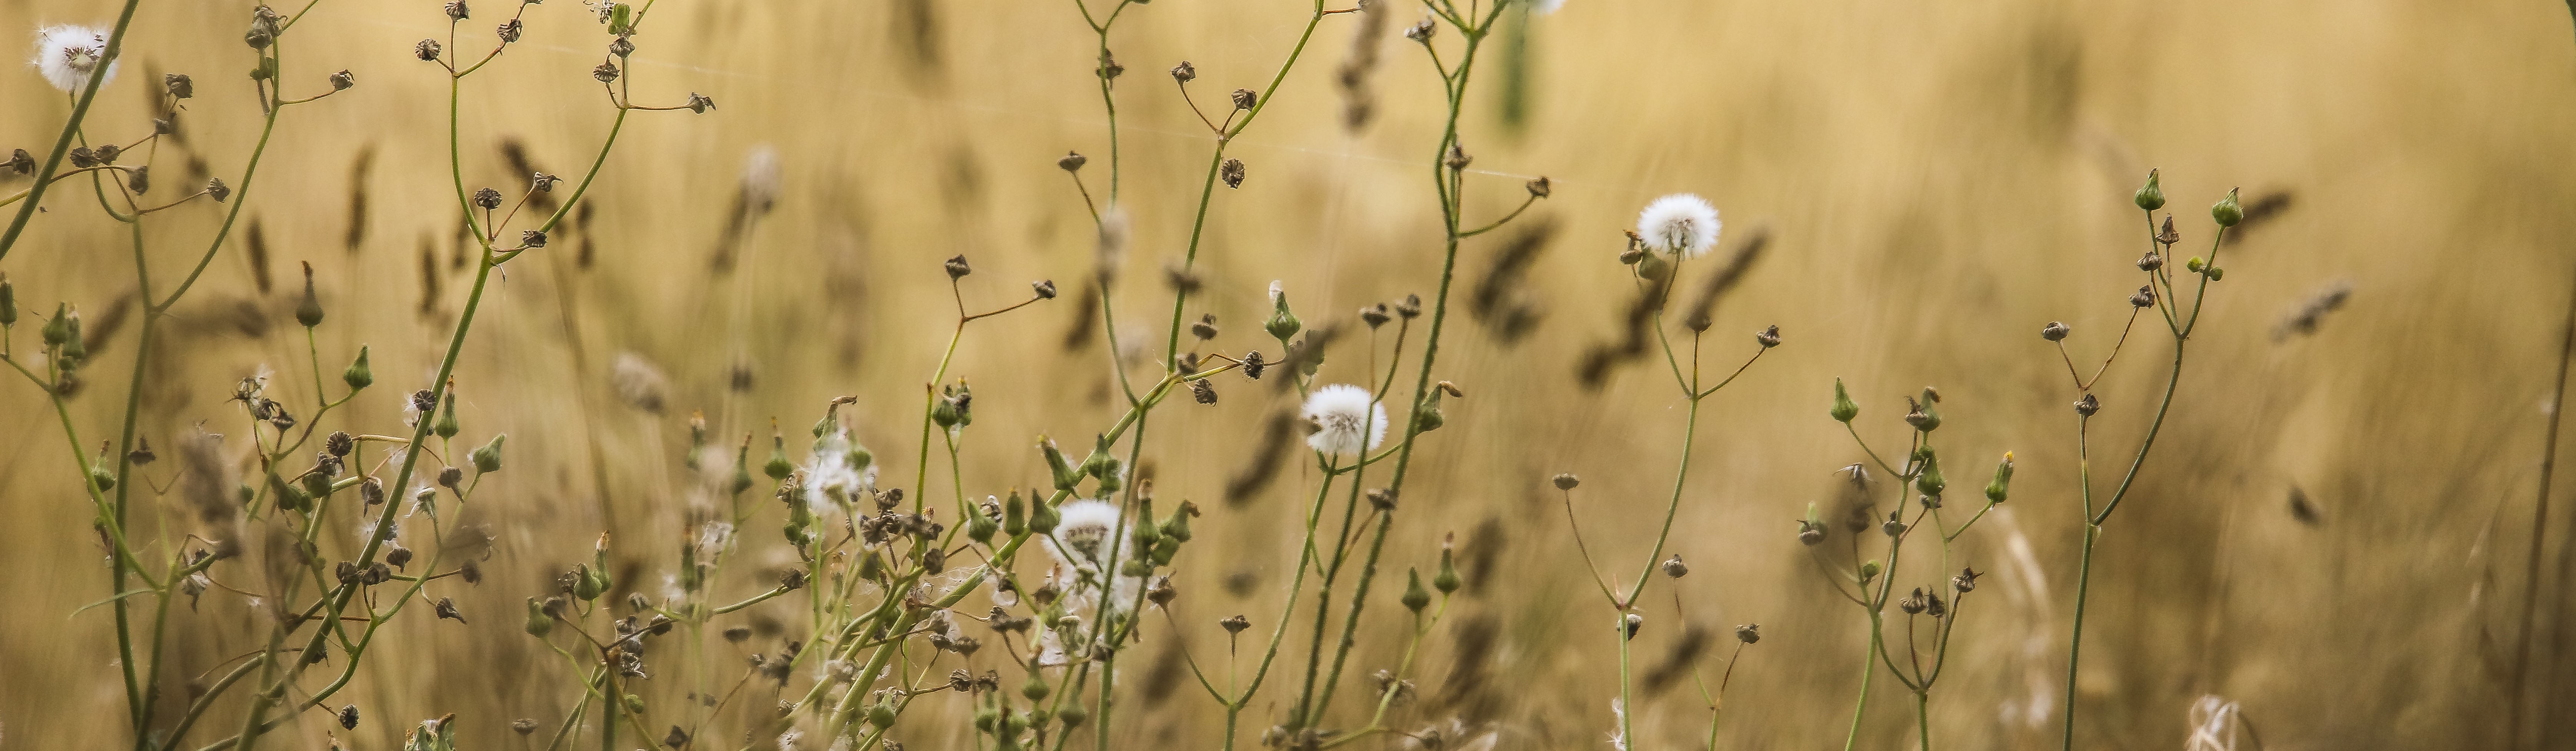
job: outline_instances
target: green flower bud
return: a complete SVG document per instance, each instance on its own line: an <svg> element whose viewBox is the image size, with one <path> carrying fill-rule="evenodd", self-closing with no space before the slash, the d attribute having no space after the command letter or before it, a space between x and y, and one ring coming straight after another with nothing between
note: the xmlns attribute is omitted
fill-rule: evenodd
<svg viewBox="0 0 2576 751"><path fill-rule="evenodd" d="M765 474L774 481L783 481L793 473L794 467L784 452L783 436L776 433L774 424L773 427L773 451L764 468Z"/></svg>
<svg viewBox="0 0 2576 751"><path fill-rule="evenodd" d="M896 720L896 713L890 703L881 701L873 706L868 710L866 719L869 724L881 730L892 726ZM618 8L626 7L622 5Z"/></svg>
<svg viewBox="0 0 2576 751"><path fill-rule="evenodd" d="M19 312L15 298L14 285L8 281L4 275L0 275L0 326L10 326L16 323L19 316Z"/></svg>
<svg viewBox="0 0 2576 751"><path fill-rule="evenodd" d="M82 328L82 320L77 311L72 311L66 319L67 331L67 338L62 344L61 355L68 360L78 361L86 358L86 343Z"/></svg>
<svg viewBox="0 0 2576 751"><path fill-rule="evenodd" d="M527 614L524 629L529 635L541 638L548 636L553 628L553 618L545 612L542 604L537 597L527 597Z"/></svg>
<svg viewBox="0 0 2576 751"><path fill-rule="evenodd" d="M1181 541L1168 537L1159 537L1151 548L1149 556L1154 566L1166 566L1170 564L1181 546Z"/></svg>
<svg viewBox="0 0 2576 751"><path fill-rule="evenodd" d="M1407 587L1401 597L1402 604L1418 616L1430 604L1431 596L1424 586L1417 569L1409 569Z"/></svg>
<svg viewBox="0 0 2576 751"><path fill-rule="evenodd" d="M968 511L968 520L966 532L967 537L977 543L989 543L998 527L997 522L988 515L979 509Z"/></svg>
<svg viewBox="0 0 2576 751"><path fill-rule="evenodd" d="M1432 582L1433 586L1444 595L1451 594L1461 588L1463 582L1454 564L1453 546L1445 541L1441 553L1439 567Z"/></svg>
<svg viewBox="0 0 2576 751"><path fill-rule="evenodd" d="M299 323L308 328L316 327L324 318L324 311L319 302L313 279L313 273L309 262L303 264L303 271L305 279L304 292L295 311L295 316Z"/></svg>
<svg viewBox="0 0 2576 751"><path fill-rule="evenodd" d="M1043 536L1052 532L1059 524L1060 516L1055 507L1041 499L1036 499L1030 505L1030 514L1027 526L1031 534Z"/></svg>
<svg viewBox="0 0 2576 751"><path fill-rule="evenodd" d="M348 368L344 370L343 380L353 390L361 390L371 385L373 378L370 362L369 347L362 345L360 353Z"/></svg>
<svg viewBox="0 0 2576 751"><path fill-rule="evenodd" d="M934 399L930 414L931 420L940 427L944 429L956 426L960 420L960 415L954 403L946 399Z"/></svg>
<svg viewBox="0 0 2576 751"><path fill-rule="evenodd" d="M573 596L584 601L594 601L607 589L604 577L600 576L586 564L579 564L575 573Z"/></svg>
<svg viewBox="0 0 2576 751"><path fill-rule="evenodd" d="M71 330L68 320L67 305L59 302L57 311L40 330L42 341L49 347L62 345L69 339Z"/></svg>
<svg viewBox="0 0 2576 751"><path fill-rule="evenodd" d="M1073 491L1082 474L1069 464L1067 458L1054 442L1042 437L1039 443L1040 450L1049 467L1054 487L1058 490Z"/></svg>
<svg viewBox="0 0 2576 751"><path fill-rule="evenodd" d="M631 694L624 695L624 703L629 713L639 715L645 712L646 706L645 702L639 695Z"/></svg>
<svg viewBox="0 0 2576 751"><path fill-rule="evenodd" d="M2135 204L2142 209L2148 211L2154 211L2164 206L2166 199L2160 187L2159 170L2151 169L2149 177L2145 185L2136 191L2134 198Z"/></svg>
<svg viewBox="0 0 2576 751"><path fill-rule="evenodd" d="M1005 534L1015 538L1025 533L1028 526L1026 505L1015 487L1004 501L1004 514L1002 530Z"/></svg>
<svg viewBox="0 0 2576 751"><path fill-rule="evenodd" d="M1088 710L1076 704L1064 708L1056 713L1056 719L1069 729L1080 726L1087 720Z"/></svg>
<svg viewBox="0 0 2576 751"><path fill-rule="evenodd" d="M1030 701L1039 701L1044 699L1050 694L1052 689L1045 681L1037 665L1033 663L1027 671L1027 679L1021 688L1021 694Z"/></svg>
<svg viewBox="0 0 2576 751"><path fill-rule="evenodd" d="M451 439L461 431L456 416L455 398L451 392L445 396L441 410L434 423L432 430L433 434L442 439Z"/></svg>
<svg viewBox="0 0 2576 751"><path fill-rule="evenodd" d="M1871 560L1863 563L1859 570L1859 576L1861 581L1866 582L1875 578L1881 570L1881 565L1876 560Z"/></svg>
<svg viewBox="0 0 2576 751"><path fill-rule="evenodd" d="M2014 470L2013 454L2008 450L1996 467L1993 478L1984 493L1991 503L2001 503L2007 500L2008 489Z"/></svg>
<svg viewBox="0 0 2576 751"><path fill-rule="evenodd" d="M1833 402L1829 412L1830 416L1837 421L1848 424L1859 414L1859 408L1856 403L1852 401L1842 380L1837 378L1835 382Z"/></svg>
<svg viewBox="0 0 2576 751"><path fill-rule="evenodd" d="M1282 288L1277 282L1271 286L1271 295L1274 302L1274 314L1264 323L1264 329L1275 338L1283 342L1298 333L1302 328L1302 322L1292 313Z"/></svg>
<svg viewBox="0 0 2576 751"><path fill-rule="evenodd" d="M498 472L502 467L501 452L507 433L497 434L486 444L473 450L468 456L479 473Z"/></svg>
<svg viewBox="0 0 2576 751"><path fill-rule="evenodd" d="M91 482L102 492L111 490L117 485L117 478L107 467L104 463L94 463L90 473Z"/></svg>
<svg viewBox="0 0 2576 751"><path fill-rule="evenodd" d="M737 459L728 487L730 495L738 495L751 487L754 482L748 471L748 448L749 444L748 436L745 442L738 450Z"/></svg>
<svg viewBox="0 0 2576 751"><path fill-rule="evenodd" d="M973 716L973 725L980 732L993 732L997 726L1000 716L1000 712L992 707L984 707L978 709Z"/></svg>
<svg viewBox="0 0 2576 751"><path fill-rule="evenodd" d="M2205 261L2198 256L2192 256L2185 264L2186 270L2193 273L2200 273L2207 267Z"/></svg>
<svg viewBox="0 0 2576 751"><path fill-rule="evenodd" d="M1162 537L1180 542L1189 542L1193 533L1189 526L1189 518L1198 512L1194 504L1184 501L1162 525L1160 531Z"/></svg>
<svg viewBox="0 0 2576 751"><path fill-rule="evenodd" d="M2237 189L2231 188L2230 192L2212 207L2212 217L2220 227L2232 227L2241 222L2244 215L2243 208L2239 202Z"/></svg>
<svg viewBox="0 0 2576 751"><path fill-rule="evenodd" d="M1916 489L1926 496L1938 499L1946 487L1946 481L1939 467L1936 453L1928 446L1922 449L1920 456L1921 470L1915 481Z"/></svg>
<svg viewBox="0 0 2576 751"><path fill-rule="evenodd" d="M2206 272L2207 277L2212 281L2217 281L2223 279L2223 269L2212 266Z"/></svg>

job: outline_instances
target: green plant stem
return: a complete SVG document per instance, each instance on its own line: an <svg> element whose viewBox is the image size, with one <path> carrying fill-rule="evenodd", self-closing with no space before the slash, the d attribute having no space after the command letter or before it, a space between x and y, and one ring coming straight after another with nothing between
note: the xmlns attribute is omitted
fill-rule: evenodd
<svg viewBox="0 0 2576 751"><path fill-rule="evenodd" d="M1923 751L1930 751L1928 712L1928 688L1914 692L1918 725L1919 748Z"/></svg>
<svg viewBox="0 0 2576 751"><path fill-rule="evenodd" d="M1869 699L1871 683L1877 668L1877 662L1882 640L1880 618L1873 608L1871 631L1871 643L1864 653L1863 678L1844 747L1845 751L1852 751L1856 748L1858 733Z"/></svg>

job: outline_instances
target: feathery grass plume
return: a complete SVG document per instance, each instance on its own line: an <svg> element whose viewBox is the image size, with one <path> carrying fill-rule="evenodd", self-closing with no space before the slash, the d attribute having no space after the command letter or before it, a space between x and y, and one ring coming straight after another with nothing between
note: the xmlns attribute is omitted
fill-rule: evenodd
<svg viewBox="0 0 2576 751"><path fill-rule="evenodd" d="M372 142L360 149L352 163L350 174L350 199L347 222L344 237L344 249L351 253L357 252L362 246L368 233L368 222L370 206L370 193L369 180L378 149Z"/></svg>
<svg viewBox="0 0 2576 751"><path fill-rule="evenodd" d="M2288 189L2275 189L2265 191L2244 202L2242 219L2237 225L2229 228L2224 242L2231 246L2242 242L2251 229L2270 222L2287 213L2296 204L2296 193Z"/></svg>
<svg viewBox="0 0 2576 751"><path fill-rule="evenodd" d="M1366 388L1345 384L1331 384L1313 390L1303 405L1300 417L1315 427L1315 431L1307 436L1308 445L1319 452L1356 457L1376 448L1383 438L1387 425L1386 412Z"/></svg>
<svg viewBox="0 0 2576 751"><path fill-rule="evenodd" d="M663 411L669 381L660 370L640 354L631 351L620 353L612 365L611 384L618 397L631 407L658 415Z"/></svg>
<svg viewBox="0 0 2576 751"><path fill-rule="evenodd" d="M1696 667L1696 662L1713 641L1714 632L1702 624L1690 623L1663 661L1641 678L1639 686L1645 698L1652 699L1668 689L1681 678L1691 674Z"/></svg>
<svg viewBox="0 0 2576 751"><path fill-rule="evenodd" d="M1301 421L1297 413L1283 409L1275 412L1262 423L1254 452L1238 470L1228 478L1225 488L1225 497L1230 504L1241 505L1249 502L1274 480L1298 437Z"/></svg>
<svg viewBox="0 0 2576 751"><path fill-rule="evenodd" d="M2355 288L2350 278L2332 280L2320 287L2283 317L2275 327L2271 337L2276 344L2290 339L2315 333L2324 318L2344 305Z"/></svg>
<svg viewBox="0 0 2576 751"><path fill-rule="evenodd" d="M1552 221L1541 221L1516 233L1496 254L1485 274L1475 283L1468 300L1468 312L1499 341L1508 347L1518 342L1534 330L1544 314L1534 295L1522 286L1528 270L1552 240L1556 227Z"/></svg>
<svg viewBox="0 0 2576 751"><path fill-rule="evenodd" d="M1388 15L1393 12L1385 7L1387 0L1361 0L1355 9L1358 17L1352 25L1351 49L1336 74L1336 82L1343 95L1343 121L1345 128L1355 132L1365 127L1375 113L1377 100L1368 80L1380 63Z"/></svg>
<svg viewBox="0 0 2576 751"><path fill-rule="evenodd" d="M258 293L264 296L272 290L273 286L270 264L270 257L262 218L254 214L247 227L244 242L255 287Z"/></svg>
<svg viewBox="0 0 2576 751"><path fill-rule="evenodd" d="M1637 359L1646 354L1654 320L1665 304L1672 282L1672 275L1667 272L1642 284L1625 310L1621 321L1619 338L1613 342L1597 343L1588 349L1579 361L1577 372L1579 380L1586 389L1599 389L1617 366Z"/></svg>
<svg viewBox="0 0 2576 751"><path fill-rule="evenodd" d="M1769 239L1768 229L1756 228L1744 245L1716 271L1706 276L1702 286L1685 309L1682 325L1693 331L1704 331L1713 325L1713 312L1717 302L1739 283L1766 247Z"/></svg>
<svg viewBox="0 0 2576 751"><path fill-rule="evenodd" d="M65 92L77 94L87 86L92 75L103 75L102 85L112 82L121 60L106 60L110 35L108 29L74 25L58 25L39 29L30 63L52 86ZM104 73L99 72L104 62Z"/></svg>
<svg viewBox="0 0 2576 751"><path fill-rule="evenodd" d="M1636 231L1647 249L1684 258L1695 258L1713 249L1719 238L1722 226L1717 209L1707 201L1694 194L1677 193L1664 196L1649 203L1639 214Z"/></svg>

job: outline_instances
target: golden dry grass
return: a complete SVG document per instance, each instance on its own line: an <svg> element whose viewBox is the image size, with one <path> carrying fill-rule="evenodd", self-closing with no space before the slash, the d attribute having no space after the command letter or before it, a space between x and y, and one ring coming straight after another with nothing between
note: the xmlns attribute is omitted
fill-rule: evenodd
<svg viewBox="0 0 2576 751"><path fill-rule="evenodd" d="M1442 535L1458 532L1475 576L1429 655L1409 724L1462 714L1507 728L1503 748L1599 748L1610 725L1613 646L1544 477L1576 471L1587 541L1630 577L1651 541L1676 454L1680 406L1645 363L1588 393L1572 377L1576 355L1612 332L1626 288L1613 257L1637 206L1662 192L1698 191L1726 211L1732 237L1767 226L1772 251L1719 314L1710 367L1750 354L1749 332L1776 322L1789 341L1712 402L1675 538L1694 573L1677 585L1691 624L1763 623L1729 694L1725 747L1823 748L1843 736L1865 623L1831 594L1789 532L1807 503L1839 504L1835 469L1860 457L1824 412L1832 377L1847 378L1877 441L1897 440L1901 397L1929 383L1945 394L1944 449L1970 468L2009 448L2021 458L2015 500L1960 547L1998 594L1973 606L1933 712L1937 741L1959 749L2052 747L2078 538L2070 390L2037 327L2062 318L2096 357L2122 320L2140 242L2128 191L2159 166L2190 245L2207 238L2199 210L2234 184L2296 201L2234 246L2162 446L2098 561L2079 735L2088 748L2177 748L2190 700L2210 692L2240 700L2269 748L2499 748L2560 306L2567 303L2576 47L2565 9L2548 3L1575 3L1537 24L1531 119L1507 129L1483 87L1468 118L1470 216L1508 211L1528 175L1555 181L1541 215L1560 230L1530 279L1546 318L1530 340L1507 348L1473 322L1453 327L1438 374L1469 393L1429 442L1389 564L1428 565ZM638 97L715 96L720 111L639 118L612 157L582 228L496 281L457 378L469 435L509 431L513 465L468 513L497 534L491 580L459 597L471 626L405 617L350 694L367 714L352 747L389 749L408 722L456 711L474 748L513 748L508 719L557 720L577 686L517 628L518 604L612 531L627 584L658 588L688 495L677 460L694 409L727 437L806 424L829 397L854 393L859 437L891 467L909 467L921 384L937 363L951 307L936 262L965 253L971 306L1015 301L1025 279L1057 278L1067 298L971 329L956 356L982 407L966 448L970 494L1043 482L1033 435L1080 436L1114 418L1103 345L1065 346L1092 249L1081 201L1050 162L1068 148L1092 155L1096 191L1107 151L1084 31L1068 3L893 0L857 3L683 3L637 56ZM372 344L379 386L348 419L367 432L394 432L397 393L426 385L462 294L436 70L407 56L412 40L442 34L434 5L326 2L284 53L290 85L317 93L328 71L353 69L358 88L284 117L250 202L272 260L262 273L236 241L177 315L146 396L145 435L239 431L230 384L266 367L303 400L290 268L313 262L332 317L320 330L325 361ZM1264 285L1282 278L1310 321L1433 288L1439 217L1424 180L1440 106L1418 51L1391 40L1374 125L1346 133L1330 76L1350 42L1329 18L1266 120L1234 147L1251 179L1215 200L1201 271L1228 350L1259 348ZM60 431L39 394L17 382L0 391L0 746L102 748L121 703L106 610L74 611L109 594ZM1164 1L1134 9L1118 29L1125 186L1137 234L1115 310L1134 338L1162 336L1160 268L1182 248L1209 141L1159 71L1189 58L1203 97L1263 83L1304 19L1299 5ZM517 139L545 172L577 172L610 117L586 76L598 34L576 4L532 11L529 37L464 96L468 185L512 183L500 144ZM193 72L199 82L179 155L236 174L256 127L236 35L246 4L146 2L122 77L102 93L91 133L142 133L147 71ZM1294 554L1295 492L1283 485L1258 504L1212 509L1179 577L1181 633L1149 633L1150 662L1177 636L1209 660L1223 639L1205 623L1240 611L1267 625ZM73 300L97 322L133 279L119 231L66 189L1 265L29 308ZM1220 405L1162 418L1146 439L1165 497L1215 498L1275 396L1235 384ZM219 590L173 623L173 669L189 676L257 645L252 610ZM711 273L746 152L764 143L783 155L786 198L739 248L737 272ZM1216 735L1186 684L1158 699L1153 667L1136 670L1134 747L1208 747ZM2132 348L2102 389L2107 453L2126 453L2152 407L2165 349ZM8 70L0 147L41 147L66 112L30 71ZM1646 748L1694 744L1705 712L1686 680L1638 710ZM91 444L114 429L130 327L72 413ZM631 351L669 373L668 411L650 415L617 401L609 363ZM151 225L156 272L193 259L218 216L196 207ZM2314 335L2274 341L2279 317L2335 278L2357 291ZM102 2L0 3L0 29L110 20ZM1912 745L1902 690L1881 679L1862 746ZM1685 629L1659 604L1637 644L1655 666ZM1469 630L1490 639L1482 667L1462 672L1456 646ZM1362 349L1344 344L1323 377L1359 381ZM963 747L965 733L923 724L913 748ZM1482 275L1499 237L1470 241L1461 274ZM1356 674L1393 660L1392 637L1355 656ZM439 294L423 312L423 249L434 255ZM298 747L323 748L318 716L289 732ZM707 664L729 676L735 648L710 640ZM2295 488L2320 511L2313 525L2288 511ZM369 205L354 249L349 202L361 191ZM2534 684L2576 689L2569 663ZM748 394L725 388L738 362L753 374ZM1403 629L1384 603L1372 628ZM2543 631L2540 658L2569 646Z"/></svg>

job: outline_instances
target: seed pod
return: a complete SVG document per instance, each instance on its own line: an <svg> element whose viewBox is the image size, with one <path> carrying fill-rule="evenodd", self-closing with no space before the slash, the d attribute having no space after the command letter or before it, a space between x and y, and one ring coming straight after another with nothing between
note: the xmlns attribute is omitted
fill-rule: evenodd
<svg viewBox="0 0 2576 751"><path fill-rule="evenodd" d="M432 433L442 439L452 439L461 429L456 416L455 396L451 393L445 396L441 410L432 428Z"/></svg>
<svg viewBox="0 0 2576 751"><path fill-rule="evenodd" d="M794 465L788 459L784 452L783 436L776 433L773 423L773 452L764 467L765 474L775 481L785 481L794 471Z"/></svg>
<svg viewBox="0 0 2576 751"><path fill-rule="evenodd" d="M1689 569L1678 554L1674 554L1661 565L1662 570L1668 577L1678 579L1686 575Z"/></svg>
<svg viewBox="0 0 2576 751"><path fill-rule="evenodd" d="M1946 487L1946 481L1939 467L1936 453L1928 446L1921 451L1920 461L1922 468L1915 481L1915 486L1923 495L1938 499Z"/></svg>
<svg viewBox="0 0 2576 751"><path fill-rule="evenodd" d="M2244 219L2244 211L2239 201L2238 190L2232 187L2230 192L2212 207L2212 217L2220 227L2233 227Z"/></svg>
<svg viewBox="0 0 2576 751"><path fill-rule="evenodd" d="M1445 595L1452 594L1461 588L1463 581L1456 568L1454 560L1454 533L1450 539L1444 540L1438 569L1432 582L1435 589Z"/></svg>
<svg viewBox="0 0 2576 751"><path fill-rule="evenodd" d="M1302 323L1291 311L1283 290L1275 281L1270 289L1274 304L1274 314L1264 325L1264 330L1283 342L1302 329Z"/></svg>
<svg viewBox="0 0 2576 751"><path fill-rule="evenodd" d="M1579 486L1580 480L1576 475L1569 473L1559 473L1552 478L1553 485L1561 490L1570 490Z"/></svg>
<svg viewBox="0 0 2576 751"><path fill-rule="evenodd" d="M505 434L496 434L488 443L473 450L469 456L478 473L498 472L502 467L501 449L506 438Z"/></svg>
<svg viewBox="0 0 2576 751"><path fill-rule="evenodd" d="M2160 187L2159 170L2151 169L2147 182L2137 190L2133 198L2136 205L2145 211L2154 211L2161 208L2167 202Z"/></svg>
<svg viewBox="0 0 2576 751"><path fill-rule="evenodd" d="M527 597L527 616L523 629L530 635L543 638L549 634L553 626L553 618L535 596Z"/></svg>
<svg viewBox="0 0 2576 751"><path fill-rule="evenodd" d="M2066 338L2071 332L2070 328L2062 322L2052 321L2043 327L2041 334L2044 340L2052 342L2061 341Z"/></svg>
<svg viewBox="0 0 2576 751"><path fill-rule="evenodd" d="M1756 337L1757 343L1765 349L1776 347L1782 342L1779 325L1771 325L1761 332L1757 333Z"/></svg>
<svg viewBox="0 0 2576 751"><path fill-rule="evenodd" d="M1249 89L1239 89L1231 93L1231 99L1235 107L1239 110L1251 110L1258 104L1259 94Z"/></svg>
<svg viewBox="0 0 2576 751"><path fill-rule="evenodd" d="M1015 538L1025 533L1028 525L1026 505L1018 491L1014 487L1003 503L1004 514L1002 524L1003 533Z"/></svg>
<svg viewBox="0 0 2576 751"><path fill-rule="evenodd" d="M1761 637L1758 628L1758 624L1744 624L1736 627L1735 634L1739 641L1745 644L1757 643Z"/></svg>
<svg viewBox="0 0 2576 751"><path fill-rule="evenodd" d="M1087 158L1076 152L1069 151L1066 155L1057 159L1057 166L1068 172L1078 172L1087 162Z"/></svg>

